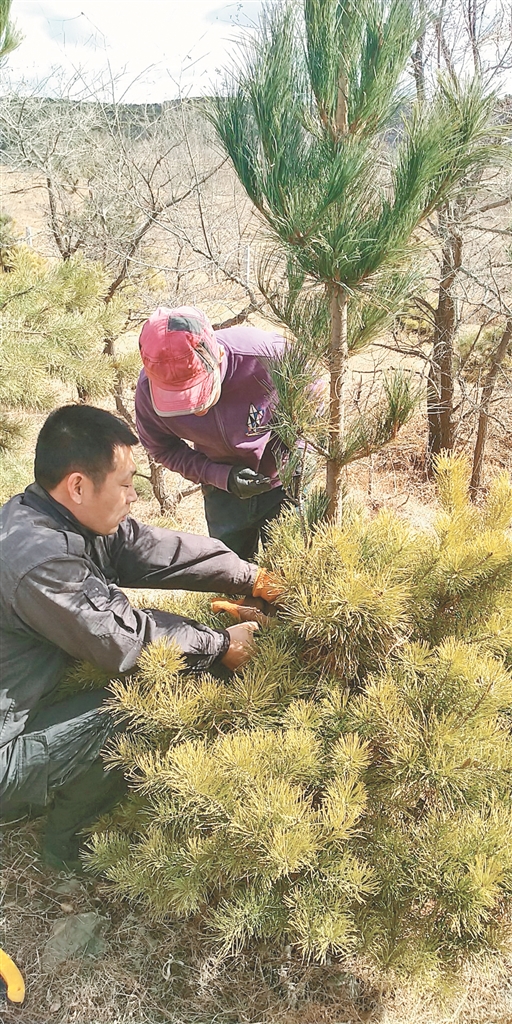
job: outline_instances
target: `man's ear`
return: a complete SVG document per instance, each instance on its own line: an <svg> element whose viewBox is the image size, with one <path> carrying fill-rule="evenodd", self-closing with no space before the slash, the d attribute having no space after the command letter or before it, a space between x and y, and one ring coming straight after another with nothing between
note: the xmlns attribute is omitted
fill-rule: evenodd
<svg viewBox="0 0 512 1024"><path fill-rule="evenodd" d="M71 501L77 505L81 505L83 502L83 493L84 475L80 472L76 471L68 475L66 483L67 492Z"/></svg>

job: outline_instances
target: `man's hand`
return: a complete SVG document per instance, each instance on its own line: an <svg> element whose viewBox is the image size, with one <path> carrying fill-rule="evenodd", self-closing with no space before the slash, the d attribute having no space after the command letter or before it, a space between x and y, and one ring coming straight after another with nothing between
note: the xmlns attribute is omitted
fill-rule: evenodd
<svg viewBox="0 0 512 1024"><path fill-rule="evenodd" d="M271 490L271 482L270 478L256 472L249 468L242 468L234 466L230 471L227 486L229 491L241 499L247 499L251 497Z"/></svg>
<svg viewBox="0 0 512 1024"><path fill-rule="evenodd" d="M230 670L233 671L245 665L255 652L255 646L253 636L255 631L259 629L258 623L253 621L228 627L227 632L229 633L231 642L227 651L220 662Z"/></svg>

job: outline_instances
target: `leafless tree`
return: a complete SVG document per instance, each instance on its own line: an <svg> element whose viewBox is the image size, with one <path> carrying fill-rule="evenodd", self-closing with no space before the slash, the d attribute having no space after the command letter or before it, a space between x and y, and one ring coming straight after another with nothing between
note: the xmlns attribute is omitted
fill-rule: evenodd
<svg viewBox="0 0 512 1024"><path fill-rule="evenodd" d="M254 238L251 209L236 191L233 178L212 143L211 130L202 116L201 102L184 98L159 105L127 105L116 101L114 82L109 100L96 94L93 83L83 83L82 95L76 98L80 74L59 87L57 97L48 98L49 83L42 83L37 93L26 96L13 92L3 101L0 118L5 159L13 170L30 171L28 188L38 189L49 231L44 251L68 261L78 250L104 267L108 282L103 301L125 310L124 329L140 326L156 302L205 304L220 323L243 319L262 305L251 285L248 263ZM119 366L113 395L118 413L133 423L132 410L125 384L135 381L136 363L120 365L114 332L104 338L104 352ZM176 505L176 495L169 494L164 469L150 462L152 486L163 512Z"/></svg>
<svg viewBox="0 0 512 1024"><path fill-rule="evenodd" d="M433 260L437 269L431 283L437 298L422 297L421 305L431 330L432 344L427 389L428 443L428 464L443 449L451 450L456 442L460 425L466 425L468 413L478 420L478 394L465 386L462 377L466 358L457 348L457 337L465 322L476 323L475 332L481 338L485 326L492 326L506 315L509 266L506 241L510 234L508 208L512 198L512 180L510 170L510 128L512 121L511 103L497 95L494 124L489 124L489 167L467 176L459 196L436 211L428 225ZM506 5L494 0L443 0L435 17L425 19L425 30L418 44L413 63L417 96L426 100L437 74L447 74L455 84L461 77L473 75L486 82L490 88L497 88L506 81L512 66L512 27ZM480 469L474 480L473 495L480 484L483 448L478 457ZM422 11L426 16L426 5L419 0ZM490 296L498 288L499 299ZM479 432L479 449L483 435Z"/></svg>

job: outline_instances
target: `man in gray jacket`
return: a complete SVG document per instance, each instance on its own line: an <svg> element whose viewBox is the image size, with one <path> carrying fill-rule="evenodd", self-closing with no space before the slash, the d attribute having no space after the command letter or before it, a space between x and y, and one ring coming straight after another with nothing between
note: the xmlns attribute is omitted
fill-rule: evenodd
<svg viewBox="0 0 512 1024"><path fill-rule="evenodd" d="M240 559L220 541L145 525L130 517L130 506L136 499L132 447L138 440L123 422L105 411L88 406L64 406L50 415L39 434L35 459L35 483L3 505L0 514L0 675L0 813L9 816L27 807L42 808L52 799L47 817L43 854L48 864L76 866L78 854L77 832L120 798L126 788L120 772L104 772L99 751L116 726L102 707L107 691L86 692L56 704L51 697L73 659L84 659L113 676L133 670L145 645L165 637L179 644L189 670L230 672L246 662L251 654L256 621L216 630L191 619L152 609L133 609L120 587L165 588L266 596L267 573Z"/></svg>

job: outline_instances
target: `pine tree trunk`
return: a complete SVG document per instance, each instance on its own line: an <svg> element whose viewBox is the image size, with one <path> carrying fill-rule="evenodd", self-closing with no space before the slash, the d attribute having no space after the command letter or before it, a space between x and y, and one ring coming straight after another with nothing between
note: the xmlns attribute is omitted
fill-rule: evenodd
<svg viewBox="0 0 512 1024"><path fill-rule="evenodd" d="M416 96L419 104L424 103L426 91L425 80L425 56L424 52L426 37L426 28L424 28L418 38L415 49L412 55L412 61L416 92ZM419 0L419 10L423 20L425 17L425 0Z"/></svg>
<svg viewBox="0 0 512 1024"><path fill-rule="evenodd" d="M156 462L150 453L146 453L148 460L150 472L150 476L153 493L159 504L161 513L164 516L173 512L177 503L173 496L168 492L165 476L165 471L163 466Z"/></svg>
<svg viewBox="0 0 512 1024"><path fill-rule="evenodd" d="M77 389L78 401L82 404L88 404L90 396L86 388L82 384L77 384Z"/></svg>
<svg viewBox="0 0 512 1024"><path fill-rule="evenodd" d="M62 258L65 261L69 260L71 255L67 241L64 237L60 228L57 210L57 205L54 182L50 174L46 174L46 187L47 191L50 215L50 225L53 237Z"/></svg>
<svg viewBox="0 0 512 1024"><path fill-rule="evenodd" d="M438 369L434 362L434 354L433 351L427 381L427 405L428 439L427 470L430 475L433 469L432 462L432 456L436 453L440 452L442 447L440 431L439 410L438 406L439 400L439 390L440 390Z"/></svg>
<svg viewBox="0 0 512 1024"><path fill-rule="evenodd" d="M456 222L456 218L445 210L440 219L443 238L441 276L439 288L438 306L435 315L433 349L427 396L429 433L428 448L428 462L431 467L432 457L442 450L452 451L454 442L453 415L454 384L453 369L453 355L455 338L457 327L457 315L455 291L457 276L462 264L462 236Z"/></svg>
<svg viewBox="0 0 512 1024"><path fill-rule="evenodd" d="M341 522L343 498L343 468L338 457L344 436L344 388L348 355L348 343L347 294L338 284L333 283L331 287L330 300L330 320L331 330L329 363L330 381L329 420L329 449L331 456L327 463L326 472L326 488L328 499L327 518L334 522ZM340 67L335 122L335 137L338 143L343 139L348 130L348 82L345 72Z"/></svg>
<svg viewBox="0 0 512 1024"><path fill-rule="evenodd" d="M476 499L481 483L484 453L488 429L490 406L498 373L512 339L512 316L507 321L502 337L491 358L491 364L482 389L477 435L473 459L472 474L470 484L470 494L473 501Z"/></svg>
<svg viewBox="0 0 512 1024"><path fill-rule="evenodd" d="M346 295L339 287L335 287L332 292L330 306L331 320L330 367L329 434L329 448L332 456L327 463L326 486L328 498L327 516L331 521L340 522L342 513L342 482L343 468L338 458L344 435L344 388L348 355L348 327L347 316L348 308Z"/></svg>

